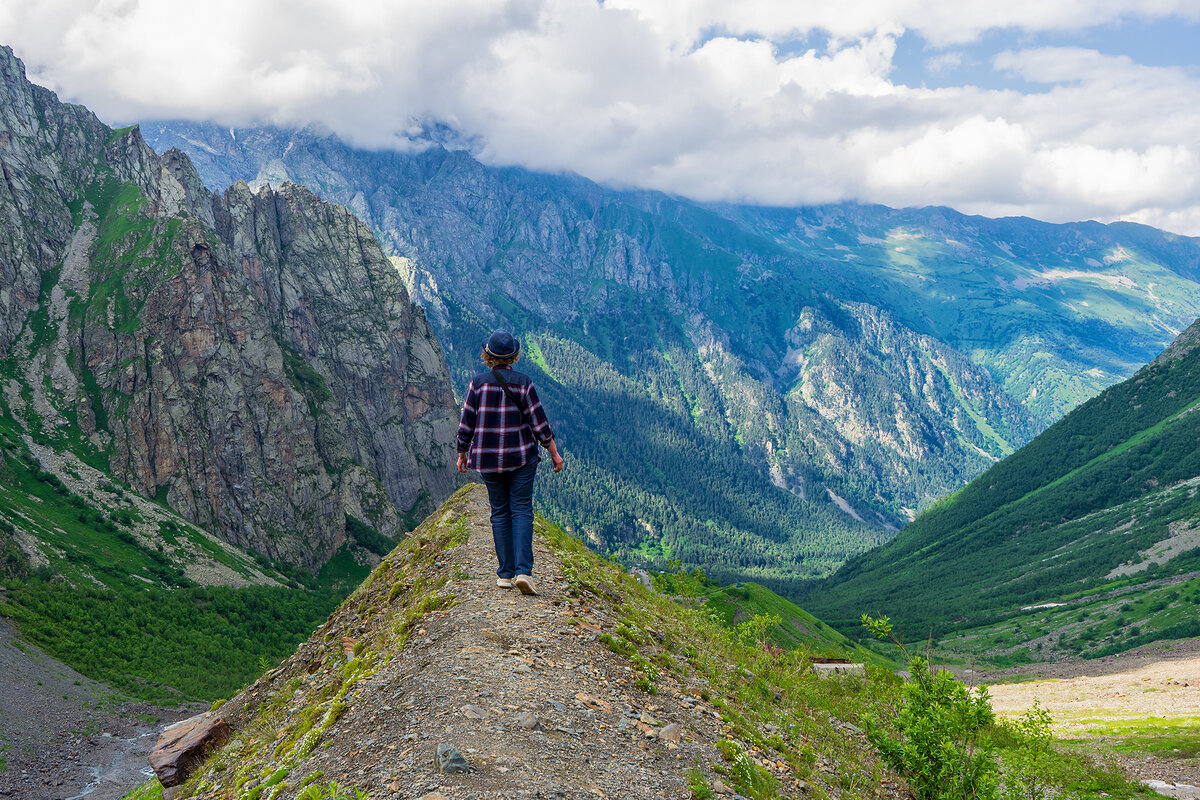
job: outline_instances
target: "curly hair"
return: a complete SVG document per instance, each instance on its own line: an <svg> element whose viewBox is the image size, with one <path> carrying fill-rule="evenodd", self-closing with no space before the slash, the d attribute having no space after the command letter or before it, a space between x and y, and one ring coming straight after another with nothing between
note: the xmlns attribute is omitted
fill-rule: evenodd
<svg viewBox="0 0 1200 800"><path fill-rule="evenodd" d="M481 360L490 368L512 365L518 361L520 357L520 352L509 357L503 358L498 358L490 354L485 350L481 352Z"/></svg>

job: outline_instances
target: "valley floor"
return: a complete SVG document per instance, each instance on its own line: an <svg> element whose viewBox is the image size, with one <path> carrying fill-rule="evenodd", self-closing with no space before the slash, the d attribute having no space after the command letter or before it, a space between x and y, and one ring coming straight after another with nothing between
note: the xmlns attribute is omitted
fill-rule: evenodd
<svg viewBox="0 0 1200 800"><path fill-rule="evenodd" d="M1037 702L1052 715L1056 735L1067 744L1110 751L1134 778L1200 786L1200 638L1147 646L1118 655L1092 660L1076 660L1024 665L1003 670L973 674L976 682L988 683L995 712L1005 716L1020 716ZM1178 796L1200 796L1200 792Z"/></svg>
<svg viewBox="0 0 1200 800"><path fill-rule="evenodd" d="M18 638L10 623L0 619L0 797L52 800L115 800L146 779L149 752L163 726L197 713L195 706L166 709L140 702L125 702L108 687L87 678Z"/></svg>

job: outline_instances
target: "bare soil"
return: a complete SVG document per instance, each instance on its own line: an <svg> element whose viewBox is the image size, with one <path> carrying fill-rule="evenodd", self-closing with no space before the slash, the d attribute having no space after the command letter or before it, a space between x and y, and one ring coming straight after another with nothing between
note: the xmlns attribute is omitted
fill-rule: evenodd
<svg viewBox="0 0 1200 800"><path fill-rule="evenodd" d="M1124 737L1098 733L1097 728L1111 724L1153 727L1200 724L1200 638L1169 643L1151 645L1126 653L1094 660L1079 660L1030 665L974 674L975 682L988 683L995 711L1004 716L1018 716L1033 706L1035 701L1050 712L1057 736L1068 739L1084 740L1112 753L1112 746L1121 744ZM1116 757L1135 778L1200 786L1200 758L1174 757L1169 753L1114 753Z"/></svg>

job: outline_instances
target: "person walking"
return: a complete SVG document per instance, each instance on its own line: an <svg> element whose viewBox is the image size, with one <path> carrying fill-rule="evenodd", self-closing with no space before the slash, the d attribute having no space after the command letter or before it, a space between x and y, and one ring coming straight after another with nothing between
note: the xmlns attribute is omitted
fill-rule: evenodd
<svg viewBox="0 0 1200 800"><path fill-rule="evenodd" d="M457 469L464 474L469 469L478 471L488 491L495 548L498 562L497 587L518 588L523 594L537 595L532 576L533 560L533 520L532 497L535 474L540 459L539 445L549 450L555 474L563 469L564 462L558 451L551 427L529 376L511 369L520 356L520 343L508 331L496 330L484 345L480 358L489 368L472 378L466 393L457 436Z"/></svg>

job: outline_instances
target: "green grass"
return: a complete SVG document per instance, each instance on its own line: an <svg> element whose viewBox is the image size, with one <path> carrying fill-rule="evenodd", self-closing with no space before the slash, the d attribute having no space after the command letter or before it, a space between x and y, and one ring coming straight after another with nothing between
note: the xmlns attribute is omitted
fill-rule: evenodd
<svg viewBox="0 0 1200 800"><path fill-rule="evenodd" d="M1105 737L1106 745L1118 753L1146 753L1168 759L1192 759L1200 756L1200 717L1167 720L1154 718L1137 721L1110 722L1091 728L1089 732Z"/></svg>
<svg viewBox="0 0 1200 800"><path fill-rule="evenodd" d="M315 418L320 417L320 406L333 396L323 376L309 363L295 346L285 342L279 342L283 353L285 373L292 384L306 399L311 415Z"/></svg>
<svg viewBox="0 0 1200 800"><path fill-rule="evenodd" d="M527 336L524 345L525 350L524 355L537 366L546 376L552 380L557 380L556 376L547 362L542 352L539 344L536 338L532 336Z"/></svg>
<svg viewBox="0 0 1200 800"><path fill-rule="evenodd" d="M124 795L120 800L163 800L163 787L156 777L147 782L131 790Z"/></svg>
<svg viewBox="0 0 1200 800"><path fill-rule="evenodd" d="M804 647L816 655L830 657L874 658L875 654L862 648L800 607L763 586L752 582L745 582L738 585L716 588L707 595L707 606L718 614L723 622L732 628L746 619L759 615L778 618L780 622L774 625L770 632L771 639L777 646L787 649Z"/></svg>
<svg viewBox="0 0 1200 800"><path fill-rule="evenodd" d="M13 618L23 637L86 675L113 686L129 696L162 702L227 696L261 671L261 659L273 664L291 652L366 572L348 556L336 562L320 584L310 575L221 547L183 519L160 521L152 529L161 536L156 541L132 530L146 522L125 489L108 482L97 491L98 500L73 494L57 477L42 470L14 433L11 417L0 417L0 534L16 526L32 534L54 565L32 571L22 556L4 560L7 592L0 609ZM294 584L308 584L312 589L273 587L195 587L184 575L180 559L193 557L175 547L184 542L247 577L252 565L270 577L286 572ZM222 663L222 670L209 670L211 663Z"/></svg>
<svg viewBox="0 0 1200 800"><path fill-rule="evenodd" d="M173 590L155 589L112 591L52 583L35 577L11 584L0 609L13 618L23 637L87 676L107 684L129 696L162 703L172 703L184 699L209 701L233 694L262 671L262 659L272 666L291 653L325 618L346 594L342 587L313 591L271 587L200 587Z"/></svg>

